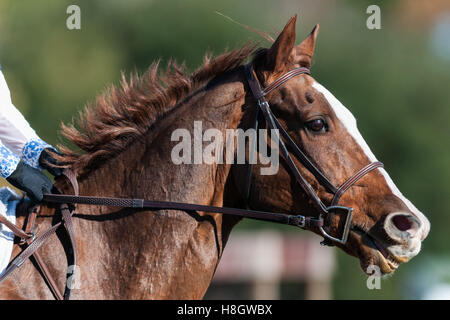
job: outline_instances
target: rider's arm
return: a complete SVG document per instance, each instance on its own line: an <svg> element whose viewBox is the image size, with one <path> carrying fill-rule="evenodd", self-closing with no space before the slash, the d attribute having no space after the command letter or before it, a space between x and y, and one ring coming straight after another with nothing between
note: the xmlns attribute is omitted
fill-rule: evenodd
<svg viewBox="0 0 450 320"><path fill-rule="evenodd" d="M52 146L41 140L22 115L12 103L10 92L0 68L0 139L4 146L17 157L22 158L23 162L35 168L39 168L39 158L42 151L46 148L52 148ZM11 156L6 151L4 154L2 148L2 156Z"/></svg>
<svg viewBox="0 0 450 320"><path fill-rule="evenodd" d="M16 169L19 162L20 162L20 158L16 155L4 145L3 145L0 140L0 176L5 179L11 175Z"/></svg>

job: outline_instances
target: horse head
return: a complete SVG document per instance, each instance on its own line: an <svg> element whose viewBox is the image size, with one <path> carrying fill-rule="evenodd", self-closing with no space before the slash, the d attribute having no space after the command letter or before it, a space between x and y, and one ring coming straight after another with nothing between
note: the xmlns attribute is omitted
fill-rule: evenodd
<svg viewBox="0 0 450 320"><path fill-rule="evenodd" d="M303 165L296 158L292 156L301 174L308 182L322 202L328 206L335 204L353 209L353 214L349 223L348 240L343 243L336 241L331 241L347 253L358 258L365 273L370 265L377 265L383 274L393 273L400 264L406 262L419 253L422 242L429 233L430 224L426 217L399 191L384 168L378 166L361 176L349 186L336 203L333 199L335 195ZM347 182L360 169L377 160L358 130L356 119L348 109L329 91L309 74L305 73L293 77L271 92L265 97L275 117L291 138L318 170L322 172L333 185L340 186ZM255 73L261 86L265 87L281 76L296 68L310 68L319 28L317 24L311 32L299 45L295 45L295 27L296 17L293 16L270 48L259 50L252 62ZM318 213L311 198L296 181L285 159L281 158L280 167L277 173L272 175L253 174L249 203L253 208L295 213L300 212L306 216L317 217ZM338 214L329 214L325 220L327 234L340 235L343 223L346 218ZM308 227L311 231L324 235L320 228ZM249 99L248 104L255 106L255 99ZM255 168L263 166L257 163Z"/></svg>

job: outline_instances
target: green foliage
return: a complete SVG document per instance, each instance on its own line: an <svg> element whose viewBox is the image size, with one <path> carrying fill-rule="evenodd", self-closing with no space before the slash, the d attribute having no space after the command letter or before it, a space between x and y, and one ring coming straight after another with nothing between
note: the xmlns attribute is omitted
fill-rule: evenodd
<svg viewBox="0 0 450 320"><path fill-rule="evenodd" d="M53 144L58 142L57 133L60 121L69 122L84 105L110 84L119 82L121 72L144 71L152 61L161 58L164 65L171 58L186 62L188 69L192 70L199 65L205 52L221 53L225 48L234 48L250 40L260 41L261 45L269 46L263 38L213 13L218 11L238 21L274 35L294 13L299 13L297 42L304 37L317 22L321 24L312 75L353 111L358 120L360 131L404 194L429 217L432 225L430 236L424 243L423 252L449 255L447 227L450 223L450 216L446 213L450 205L450 179L449 120L450 82L449 61L438 60L429 49L429 30L407 29L397 23L395 4L385 8L382 1L382 30L368 30L365 26L367 1L346 1L319 5L314 1L214 1L151 1L87 0L74 2L66 0L24 1L3 0L0 4L0 60L16 105L44 139ZM395 275L382 282L383 290L368 291L357 259L338 253L339 264L335 281L336 298L403 298L405 294L401 287L410 265L421 259L421 254L409 264L401 267ZM67 30L66 25L66 7L73 2L81 6L82 30ZM260 227L258 223L246 222L240 228Z"/></svg>

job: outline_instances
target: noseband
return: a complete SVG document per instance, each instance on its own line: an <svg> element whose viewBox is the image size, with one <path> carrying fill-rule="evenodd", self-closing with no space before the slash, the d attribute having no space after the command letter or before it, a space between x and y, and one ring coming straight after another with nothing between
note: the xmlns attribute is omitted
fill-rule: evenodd
<svg viewBox="0 0 450 320"><path fill-rule="evenodd" d="M292 174L310 199L315 208L319 214L319 220L323 221L332 214L339 212L343 212L346 216L341 238L334 237L325 231L323 223L318 227L325 240L323 244L331 245L331 240L345 245L347 241L349 230L350 230L353 208L338 205L341 196L353 185L360 179L373 170L384 165L380 162L373 162L367 165L358 171L344 182L338 189L312 162L300 149L281 125L270 108L265 96L280 86L294 77L304 74L310 75L310 69L303 67L294 69L284 74L269 84L266 88L262 89L255 73L252 63L245 65L245 75L253 96L257 103L255 119L253 128L257 133L259 113L260 109L270 129L278 130L286 141L286 143L279 139L279 148ZM326 206L318 196L312 187L301 174L290 154L288 147L295 156L309 172L313 174L320 184L329 192L334 195L330 206ZM244 190L247 203L250 193L252 165L249 163L246 178L245 188ZM256 147L256 143L251 143L252 146ZM249 152L256 152L256 150L249 150ZM256 134L253 139L256 140Z"/></svg>

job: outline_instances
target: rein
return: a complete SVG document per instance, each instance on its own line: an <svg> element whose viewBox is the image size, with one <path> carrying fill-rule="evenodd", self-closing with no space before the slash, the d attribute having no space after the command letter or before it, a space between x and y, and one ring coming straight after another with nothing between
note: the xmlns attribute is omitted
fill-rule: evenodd
<svg viewBox="0 0 450 320"><path fill-rule="evenodd" d="M270 129L280 132L285 141L279 139L280 150L293 176L308 196L318 213L318 217L312 217L299 214L293 214L259 211L246 209L222 207L166 201L157 201L142 199L84 196L78 196L78 185L74 173L68 169L64 170L64 175L69 179L74 191L74 195L52 194L44 195L43 202L60 204L60 209L62 216L62 220L36 236L34 229L34 223L37 213L36 206L29 214L26 225L25 231L9 222L0 215L0 223L4 223L15 235L21 239L25 249L14 258L0 277L0 283L29 258L34 257L38 268L56 299L70 299L70 286L66 285L63 295L58 289L55 282L37 251L60 226L64 226L69 237L71 247L68 251L68 270L67 279L75 274L69 272L70 266L76 266L76 245L72 217L76 204L92 205L154 210L176 210L210 212L296 226L302 228L317 228L325 239L321 244L330 245L334 242L346 244L351 224L353 208L338 205L339 199L354 183L373 170L384 165L380 162L372 162L361 169L348 179L339 187L335 187L329 180L300 149L281 125L272 112L265 96L292 78L304 74L310 75L309 69L303 67L294 69L286 73L262 89L251 63L245 65L245 75L253 96L257 103L256 114L253 127L257 132L259 114L260 110ZM326 206L318 196L312 187L302 175L291 156L290 152L313 174L318 181L333 197L330 206ZM341 237L333 237L324 230L325 219L339 212L345 213L345 221ZM249 162L244 187L244 197L248 204L251 186L252 164ZM255 149L248 152L256 152ZM255 143L251 144L256 147Z"/></svg>

